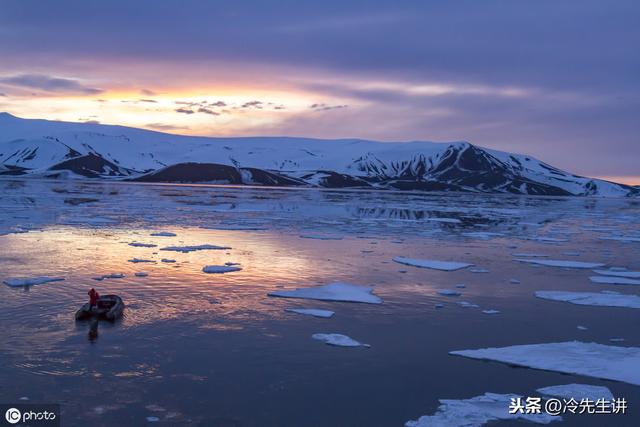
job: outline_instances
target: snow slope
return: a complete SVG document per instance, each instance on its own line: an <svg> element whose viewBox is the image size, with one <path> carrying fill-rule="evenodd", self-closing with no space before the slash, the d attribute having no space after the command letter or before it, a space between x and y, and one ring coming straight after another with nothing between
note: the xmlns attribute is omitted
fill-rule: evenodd
<svg viewBox="0 0 640 427"><path fill-rule="evenodd" d="M337 188L342 187L367 187L408 190L443 191L462 191L521 194L622 196L639 194L638 188L571 175L528 156L483 149L465 142L442 143L426 142L380 142L352 139L330 140L284 137L217 138L182 136L119 126L24 119L0 112L0 174L21 174L61 178L80 176L119 179L132 178L139 181L186 182L208 182L257 185L304 185Z"/></svg>

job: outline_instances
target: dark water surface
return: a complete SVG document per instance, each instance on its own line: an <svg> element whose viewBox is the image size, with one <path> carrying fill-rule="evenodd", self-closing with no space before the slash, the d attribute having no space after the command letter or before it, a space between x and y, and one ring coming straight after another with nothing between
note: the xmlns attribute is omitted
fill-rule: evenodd
<svg viewBox="0 0 640 427"><path fill-rule="evenodd" d="M640 425L640 386L449 356L451 350L575 340L622 346L640 347L640 310L582 306L536 299L535 290L615 291L638 295L640 286L600 285L589 282L590 271L535 266L514 262L512 252L541 253L553 259L600 262L640 271L640 243L600 238L640 235L640 204L631 200L505 197L378 192L298 190L0 180L0 281L10 277L63 276L67 280L23 288L0 287L0 402L41 402L62 404L64 426L149 426L146 417L159 417L158 425L244 426L396 426L436 411L439 399L466 399L488 392L537 396L535 388L572 383L603 385L630 402L627 415L575 416L555 425ZM308 287L337 281L371 285L385 303L377 305L271 298L266 293L283 288ZM127 306L123 320L99 324L97 340L89 340L89 324L72 320L90 287L122 296ZM469 262L490 272L445 272L404 266L391 261L396 256ZM311 338L312 333L342 333L372 346L368 349L331 347ZM183 253L158 250L166 245L226 245L233 249ZM321 319L285 312L284 308L323 308L337 312L332 319ZM226 262L239 262L243 271L220 275L201 272L204 265L220 265ZM91 278L110 273L124 273L126 278L96 281ZM444 288L460 290L462 297L444 297L436 292ZM170 230L176 237L150 237L150 233ZM481 309L460 307L458 300L478 304ZM131 242L152 243L158 247L132 247ZM156 263L130 263L132 258L151 259ZM497 315L482 314L483 309L501 310ZM333 241L302 236L341 238ZM150 274L146 277L134 277L139 270Z"/></svg>

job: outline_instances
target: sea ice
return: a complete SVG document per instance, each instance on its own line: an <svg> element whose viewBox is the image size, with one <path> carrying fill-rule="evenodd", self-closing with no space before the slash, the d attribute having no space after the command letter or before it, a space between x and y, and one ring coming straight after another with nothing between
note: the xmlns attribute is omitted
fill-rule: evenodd
<svg viewBox="0 0 640 427"><path fill-rule="evenodd" d="M329 310L317 309L293 309L289 308L284 311L300 314L323 318L329 318L333 316L335 312Z"/></svg>
<svg viewBox="0 0 640 427"><path fill-rule="evenodd" d="M512 284L520 284L521 282L520 280L513 278L508 281Z"/></svg>
<svg viewBox="0 0 640 427"><path fill-rule="evenodd" d="M459 301L458 304L459 305L465 308L479 308L480 306L476 304L465 301Z"/></svg>
<svg viewBox="0 0 640 427"><path fill-rule="evenodd" d="M367 303L378 304L382 303L382 299L373 294L373 288L371 287L338 282L311 288L299 288L292 290L275 291L267 294L269 296L276 297L309 299Z"/></svg>
<svg viewBox="0 0 640 427"><path fill-rule="evenodd" d="M108 274L93 278L94 280L101 281L105 279L115 279L124 278L125 276L124 274L120 273L111 273L113 274Z"/></svg>
<svg viewBox="0 0 640 427"><path fill-rule="evenodd" d="M461 293L454 290L448 289L441 289L443 290L438 290L437 293L444 296L460 296L461 294Z"/></svg>
<svg viewBox="0 0 640 427"><path fill-rule="evenodd" d="M626 243L635 242L640 242L640 237L626 236L611 236L609 237L601 237L598 239L603 240L611 240L618 241Z"/></svg>
<svg viewBox="0 0 640 427"><path fill-rule="evenodd" d="M472 350L453 351L449 354L478 359L496 361L519 366L579 375L625 382L636 385L640 385L640 348L634 347L624 347L574 341L569 342L549 343L511 346L499 348L488 348Z"/></svg>
<svg viewBox="0 0 640 427"><path fill-rule="evenodd" d="M547 260L527 259L517 258L513 260L515 261L553 267L577 268L580 269L589 269L601 267L606 264L599 263L585 262L566 260Z"/></svg>
<svg viewBox="0 0 640 427"><path fill-rule="evenodd" d="M156 237L174 237L178 235L176 234L171 232L161 231L163 232L158 232L152 233L149 235Z"/></svg>
<svg viewBox="0 0 640 427"><path fill-rule="evenodd" d="M342 334L332 333L317 333L312 335L312 338L318 340L322 341L330 345L346 347L358 347L362 346L366 347L370 347L370 345L361 343L347 336Z"/></svg>
<svg viewBox="0 0 640 427"><path fill-rule="evenodd" d="M166 263L174 263L177 261L174 259L170 259L165 258L161 259L161 262Z"/></svg>
<svg viewBox="0 0 640 427"><path fill-rule="evenodd" d="M308 234L304 234L306 235L300 235L300 238L308 239L323 240L342 240L343 238L344 237L340 236L320 235Z"/></svg>
<svg viewBox="0 0 640 427"><path fill-rule="evenodd" d="M50 282L62 281L66 280L62 277L57 277L39 276L41 277L25 278L12 278L4 280L3 283L9 286L14 287L29 286L42 284Z"/></svg>
<svg viewBox="0 0 640 427"><path fill-rule="evenodd" d="M485 268L478 268L475 267L471 268L467 271L474 273L489 273L489 270Z"/></svg>
<svg viewBox="0 0 640 427"><path fill-rule="evenodd" d="M137 277L147 277L148 275L148 273L144 272L136 272L135 275Z"/></svg>
<svg viewBox="0 0 640 427"><path fill-rule="evenodd" d="M135 258L128 260L128 262L135 263L154 263L157 261L146 259L142 259Z"/></svg>
<svg viewBox="0 0 640 427"><path fill-rule="evenodd" d="M154 244L142 243L136 242L133 242L128 244L128 245L134 247L140 247L149 248L156 247L158 246Z"/></svg>
<svg viewBox="0 0 640 427"><path fill-rule="evenodd" d="M469 267L474 264L446 261L431 260L425 259L415 259L403 257L398 257L394 257L393 261L401 264L408 265L416 267L423 268L433 269L445 271L452 271L461 269Z"/></svg>
<svg viewBox="0 0 640 427"><path fill-rule="evenodd" d="M596 401L600 399L613 400L614 397L610 390L606 387L584 384L577 384L570 384L544 387L536 390L538 392L544 395L549 396L569 399L573 398L579 402L583 399L589 399Z"/></svg>
<svg viewBox="0 0 640 427"><path fill-rule="evenodd" d="M490 315L497 314L501 313L500 312L500 311L492 309L487 309L489 310L482 310L482 313Z"/></svg>
<svg viewBox="0 0 640 427"><path fill-rule="evenodd" d="M548 257L548 255L541 254L535 253L512 253L512 256L520 258L527 258L544 257Z"/></svg>
<svg viewBox="0 0 640 427"><path fill-rule="evenodd" d="M419 419L406 422L404 427L477 427L493 421L522 419L537 424L549 424L550 422L563 420L560 416L552 416L546 413L534 414L515 413L511 414L508 409L512 399L523 398L515 394L506 394L484 393L486 394L463 400L439 399L440 405L434 415L420 417Z"/></svg>
<svg viewBox="0 0 640 427"><path fill-rule="evenodd" d="M228 265L208 265L203 268L202 271L206 273L222 274L225 273L234 272L242 270L242 268L240 267Z"/></svg>
<svg viewBox="0 0 640 427"><path fill-rule="evenodd" d="M596 273L602 275L614 276L630 278L640 278L640 271L632 271L622 270L613 267L608 270L592 270Z"/></svg>
<svg viewBox="0 0 640 427"><path fill-rule="evenodd" d="M564 291L536 291L535 296L539 298L557 301L561 301L579 305L602 306L633 308L640 308L640 296L627 294L609 293L576 292Z"/></svg>
<svg viewBox="0 0 640 427"><path fill-rule="evenodd" d="M589 278L592 282L600 284L628 285L640 285L640 280L636 280L628 278L623 277L611 276L590 276Z"/></svg>
<svg viewBox="0 0 640 427"><path fill-rule="evenodd" d="M584 326L580 325L578 325L577 328L579 330L588 330L588 328Z"/></svg>
<svg viewBox="0 0 640 427"><path fill-rule="evenodd" d="M188 246L170 246L159 249L165 251L172 251L185 253L190 252L202 250L226 250L233 249L230 247L213 245L207 244L202 245Z"/></svg>

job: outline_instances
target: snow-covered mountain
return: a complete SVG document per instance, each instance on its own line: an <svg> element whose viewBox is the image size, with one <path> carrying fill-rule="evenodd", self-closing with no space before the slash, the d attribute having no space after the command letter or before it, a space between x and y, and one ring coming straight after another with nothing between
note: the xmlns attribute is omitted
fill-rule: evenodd
<svg viewBox="0 0 640 427"><path fill-rule="evenodd" d="M355 187L434 191L459 191L540 195L574 195L619 196L639 195L638 188L574 175L560 170L531 157L481 148L465 142L442 143L424 142L380 142L352 139L330 140L283 137L218 138L181 136L119 126L24 119L0 112L0 175L18 175L57 178L81 177L154 182L197 182L284 186L314 186L334 188Z"/></svg>

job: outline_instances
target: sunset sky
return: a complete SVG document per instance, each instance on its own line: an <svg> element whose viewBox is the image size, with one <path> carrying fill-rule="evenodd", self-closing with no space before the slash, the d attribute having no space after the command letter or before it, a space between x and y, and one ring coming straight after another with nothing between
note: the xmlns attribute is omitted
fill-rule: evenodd
<svg viewBox="0 0 640 427"><path fill-rule="evenodd" d="M640 184L640 1L416 1L412 2L328 1L66 1L3 0L0 4L0 109L21 117L118 124L182 134L215 136L284 135L330 138L353 137L390 141L419 140L447 141L464 140L486 147L529 154L572 172Z"/></svg>

